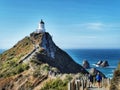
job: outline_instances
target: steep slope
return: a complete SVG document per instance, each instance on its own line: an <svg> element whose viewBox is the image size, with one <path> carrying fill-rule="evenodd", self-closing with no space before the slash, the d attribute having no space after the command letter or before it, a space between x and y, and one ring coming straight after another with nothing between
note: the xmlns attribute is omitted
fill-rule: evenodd
<svg viewBox="0 0 120 90"><path fill-rule="evenodd" d="M6 51L0 55L0 61L5 61L13 59L15 59L19 60L19 59L27 54L32 51L34 47L33 48L33 43L31 39L30 41L30 37L26 37L20 41L10 49ZM23 53L23 51L24 51L24 52Z"/></svg>
<svg viewBox="0 0 120 90"><path fill-rule="evenodd" d="M49 78L48 74L50 70L51 71L52 71L54 76L56 72L56 74L73 73L79 73L84 74L88 73L83 67L75 62L67 53L62 50L57 46L55 44L52 39L52 38L49 33L31 33L29 37L25 37L24 39L20 41L14 46L10 49L1 54L0 55L0 90L26 90L32 90L39 85L40 85L41 82ZM66 84L63 85L67 85L68 80L66 83Z"/></svg>
<svg viewBox="0 0 120 90"><path fill-rule="evenodd" d="M30 40L30 37L26 37L20 41L10 49L6 51L1 54L0 55L0 78L7 77L18 74L29 68L29 65L27 64L23 64L25 63L18 64L18 61L27 54L32 51L34 47L33 48L32 40Z"/></svg>
<svg viewBox="0 0 120 90"><path fill-rule="evenodd" d="M120 64L119 62L118 68L115 70L114 75L111 82L110 90L120 90Z"/></svg>
<svg viewBox="0 0 120 90"><path fill-rule="evenodd" d="M40 49L40 50L35 56L36 59L45 63L47 63L51 66L55 67L61 71L59 72L66 73L79 73L77 72L87 73L86 70L76 63L75 63L71 57L65 52L55 45L53 41L52 40L51 35L50 37L49 33L42 34L38 34L32 33L31 36L32 39L35 43ZM40 39L36 39L36 37L38 38ZM72 65L72 69L71 67ZM39 40L41 41L38 41Z"/></svg>

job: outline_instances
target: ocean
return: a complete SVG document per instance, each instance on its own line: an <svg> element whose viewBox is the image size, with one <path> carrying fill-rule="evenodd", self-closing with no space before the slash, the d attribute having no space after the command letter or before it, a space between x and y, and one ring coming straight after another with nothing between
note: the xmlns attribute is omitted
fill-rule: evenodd
<svg viewBox="0 0 120 90"><path fill-rule="evenodd" d="M120 62L120 49L68 49L64 50L74 59L74 61L82 65L83 60L87 60L90 64L91 68L94 67L102 72L106 75L106 77L112 78L113 77L113 73L116 68L117 67L119 62ZM96 67L94 64L98 62L100 60L107 60L110 66L109 66L105 68L100 67Z"/></svg>
<svg viewBox="0 0 120 90"><path fill-rule="evenodd" d="M5 51L4 49L0 49L0 54Z"/></svg>
<svg viewBox="0 0 120 90"><path fill-rule="evenodd" d="M90 64L91 68L94 67L104 73L107 77L112 78L114 70L118 67L117 66L120 61L120 49L65 49L66 52L73 58L75 62L80 63L78 64L82 65L83 60L87 60ZM105 68L97 67L96 68L94 64L98 62L100 60L107 60L110 66ZM0 49L0 53L1 53L5 50L2 49Z"/></svg>

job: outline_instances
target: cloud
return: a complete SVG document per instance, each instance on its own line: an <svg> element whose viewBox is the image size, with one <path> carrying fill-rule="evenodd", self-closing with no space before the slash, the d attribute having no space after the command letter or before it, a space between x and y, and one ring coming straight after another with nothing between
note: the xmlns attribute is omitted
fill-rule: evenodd
<svg viewBox="0 0 120 90"><path fill-rule="evenodd" d="M85 35L83 36L79 36L79 38L86 39L96 39L98 37L94 36L90 35L92 36L89 35Z"/></svg>
<svg viewBox="0 0 120 90"><path fill-rule="evenodd" d="M115 32L119 31L120 33L120 23L110 23L96 22L85 22L87 23L75 24L74 23L73 27L76 28L76 30L81 31L94 31L92 32L97 31L100 32L98 31L107 32L113 32L117 31Z"/></svg>
<svg viewBox="0 0 120 90"><path fill-rule="evenodd" d="M101 30L104 26L104 24L100 23L87 23L86 26L87 29L96 30Z"/></svg>
<svg viewBox="0 0 120 90"><path fill-rule="evenodd" d="M96 22L92 23L88 23L80 24L80 27L84 28L86 30L102 30L105 26L105 24L99 22Z"/></svg>

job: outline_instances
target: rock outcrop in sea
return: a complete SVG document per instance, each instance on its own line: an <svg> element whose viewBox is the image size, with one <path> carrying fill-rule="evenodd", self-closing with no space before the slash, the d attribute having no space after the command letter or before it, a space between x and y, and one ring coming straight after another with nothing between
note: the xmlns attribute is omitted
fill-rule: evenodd
<svg viewBox="0 0 120 90"><path fill-rule="evenodd" d="M95 68L91 68L89 71L90 74L94 76L96 76L98 72L99 74L100 72L100 75L104 78L106 78L106 76L100 71Z"/></svg>
<svg viewBox="0 0 120 90"><path fill-rule="evenodd" d="M106 67L110 65L109 64L108 61L104 60L106 61L101 61L101 60L97 62L96 66L102 67Z"/></svg>
<svg viewBox="0 0 120 90"><path fill-rule="evenodd" d="M82 65L85 69L89 69L90 67L90 65L88 61L86 60L84 60Z"/></svg>

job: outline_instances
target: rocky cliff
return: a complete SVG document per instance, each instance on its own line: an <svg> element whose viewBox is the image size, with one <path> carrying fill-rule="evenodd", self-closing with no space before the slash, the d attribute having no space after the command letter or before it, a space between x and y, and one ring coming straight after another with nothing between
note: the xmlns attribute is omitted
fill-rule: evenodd
<svg viewBox="0 0 120 90"><path fill-rule="evenodd" d="M0 55L0 90L17 90L28 89L32 90L36 87L41 85L40 83L47 79L48 77L48 72L51 71L57 73L62 73L60 74L67 73L79 73L84 74L88 73L83 67L75 62L67 53L62 50L57 46L55 44L52 39L52 38L49 33L31 33L29 37L25 37L24 39L20 41L10 49L6 51Z"/></svg>
<svg viewBox="0 0 120 90"><path fill-rule="evenodd" d="M62 50L57 46L55 44L52 40L52 38L49 33L39 34L32 33L30 37L31 37L31 38L34 42L35 45L37 45L36 48L39 48L39 54L38 52L35 56L36 60L43 61L41 62L47 63L51 66L58 68L60 71L60 72L65 73L79 73L77 72L87 73L85 69L81 66L75 62L73 60L67 53ZM39 38L38 40L35 38Z"/></svg>

